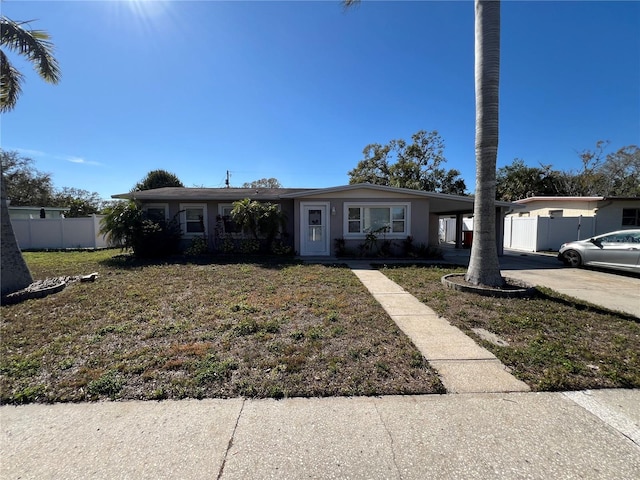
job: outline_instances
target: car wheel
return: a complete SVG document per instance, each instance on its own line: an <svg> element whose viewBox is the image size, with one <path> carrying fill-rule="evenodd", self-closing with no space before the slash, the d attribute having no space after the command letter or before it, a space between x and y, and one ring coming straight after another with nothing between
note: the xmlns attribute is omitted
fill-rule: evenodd
<svg viewBox="0 0 640 480"><path fill-rule="evenodd" d="M578 267L582 264L582 259L579 252L572 250L567 250L563 255L566 265L573 268Z"/></svg>

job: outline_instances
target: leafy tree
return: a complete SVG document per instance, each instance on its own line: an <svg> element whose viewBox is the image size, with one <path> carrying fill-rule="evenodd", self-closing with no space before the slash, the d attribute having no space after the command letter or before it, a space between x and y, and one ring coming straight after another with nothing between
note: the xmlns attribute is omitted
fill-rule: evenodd
<svg viewBox="0 0 640 480"><path fill-rule="evenodd" d="M257 180L249 182L245 182L242 186L242 188L283 188L279 181L275 178L271 177L272 178L264 178Z"/></svg>
<svg viewBox="0 0 640 480"><path fill-rule="evenodd" d="M82 189L67 187L63 187L61 190L55 191L51 199L50 205L56 207L68 207L70 210L65 215L68 217L82 217L101 212L105 206L105 202L102 200L97 192L92 192Z"/></svg>
<svg viewBox="0 0 640 480"><path fill-rule="evenodd" d="M255 240L264 239L267 246L271 244L279 232L284 230L286 221L286 217L281 211L278 205L268 202L260 202L246 198L245 199L234 202L231 215L238 226L252 235Z"/></svg>
<svg viewBox="0 0 640 480"><path fill-rule="evenodd" d="M597 142L594 150L585 149L579 153L582 169L577 172L565 172L562 178L564 195L587 196L635 196L640 194L640 149L635 145L625 146L614 152L606 154L606 150L609 145L608 141L601 140Z"/></svg>
<svg viewBox="0 0 640 480"><path fill-rule="evenodd" d="M47 82L55 84L59 82L60 76L59 66L53 54L53 45L47 32L40 30L33 30L27 27L29 22L16 22L2 15L0 19L0 75L0 112L6 112L13 109L22 90L21 86L25 77L12 65L4 51L5 48L18 53L26 58L34 67L41 78Z"/></svg>
<svg viewBox="0 0 640 480"><path fill-rule="evenodd" d="M635 145L630 145L621 148L615 152L608 154L604 163L600 169L606 179L606 190L608 196L635 196L640 197L640 148Z"/></svg>
<svg viewBox="0 0 640 480"><path fill-rule="evenodd" d="M499 200L511 201L533 196L640 196L640 148L635 145L629 145L609 153L605 153L609 142L598 141L594 150L587 149L578 153L582 168L577 171L565 171L553 170L550 164L537 167L527 167L522 159L515 159L512 164L498 169L496 195Z"/></svg>
<svg viewBox="0 0 640 480"><path fill-rule="evenodd" d="M173 254L178 251L181 234L179 222L175 218L169 221L161 219L147 217L135 202L131 201L118 202L106 210L106 216L102 219L101 228L101 233L107 236L109 242L124 249L129 248L133 250L134 256L146 258L161 257Z"/></svg>
<svg viewBox="0 0 640 480"><path fill-rule="evenodd" d="M46 32L24 29L25 22L19 23L13 21L4 16L0 16L0 69L0 112L6 112L13 109L21 92L22 75L9 61L4 48L15 51L22 55L35 66L38 73L45 81L55 83L59 82L60 72L56 60L53 54L53 47ZM1 295L3 296L27 287L32 283L32 276L21 254L9 217L5 191L4 166L0 170L0 219L1 225L0 240L1 276L0 274Z"/></svg>
<svg viewBox="0 0 640 480"><path fill-rule="evenodd" d="M51 206L50 201L53 195L53 186L50 174L38 171L33 165L34 161L30 158L22 156L17 152L0 150L0 158L2 166L2 171L5 179L6 194L12 206Z"/></svg>
<svg viewBox="0 0 640 480"><path fill-rule="evenodd" d="M0 158L5 179L6 194L12 206L36 206L69 207L68 217L79 217L101 212L105 203L100 197L98 193L76 188L64 187L59 190L54 190L50 173L41 172L35 168L34 161L30 158L22 156L18 152L0 150Z"/></svg>
<svg viewBox="0 0 640 480"><path fill-rule="evenodd" d="M184 187L183 183L179 179L175 174L161 169L151 171L139 182L134 186L133 191L138 191L147 190L165 187Z"/></svg>
<svg viewBox="0 0 640 480"><path fill-rule="evenodd" d="M560 194L558 188L561 183L562 172L553 171L550 165L542 165L539 167L527 167L522 159L514 159L513 164L498 168L496 176L496 199L504 201L513 201L533 196L556 195Z"/></svg>
<svg viewBox="0 0 640 480"><path fill-rule="evenodd" d="M460 171L456 169L451 169L445 172L444 172L442 176L439 176L440 190L443 193L458 195L467 195L467 189L466 185L464 181L460 176Z"/></svg>
<svg viewBox="0 0 640 480"><path fill-rule="evenodd" d="M356 168L348 172L350 179L349 184L368 183L378 185L390 185L390 170L389 172L391 150L396 141L391 141L388 145L373 144L367 145L363 150L364 159L359 162Z"/></svg>
<svg viewBox="0 0 640 480"><path fill-rule="evenodd" d="M603 195L607 181L603 174L599 170L604 160L604 151L609 143L605 141L597 141L595 150L590 150L586 149L578 153L582 164L582 170L576 173L572 172L566 172L563 176L563 187L565 195L574 196L590 196Z"/></svg>
<svg viewBox="0 0 640 480"><path fill-rule="evenodd" d="M353 170L349 171L350 184L367 183L420 190L454 194L464 194L466 187L458 169L446 170L441 166L446 160L444 156L444 142L436 130L429 132L422 130L412 135L412 143L408 143L402 139L392 140L385 145L375 143L366 146L363 151L364 157Z"/></svg>

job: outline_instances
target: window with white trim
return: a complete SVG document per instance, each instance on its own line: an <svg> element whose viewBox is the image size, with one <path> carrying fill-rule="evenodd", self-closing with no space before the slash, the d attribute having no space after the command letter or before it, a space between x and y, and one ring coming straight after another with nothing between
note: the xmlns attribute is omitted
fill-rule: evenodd
<svg viewBox="0 0 640 480"><path fill-rule="evenodd" d="M142 209L147 219L157 221L167 221L168 217L168 204L157 203L159 204L145 204Z"/></svg>
<svg viewBox="0 0 640 480"><path fill-rule="evenodd" d="M218 213L220 217L222 230L224 234L241 234L242 230L238 224L233 220L231 213L233 209L233 204L219 204L218 209Z"/></svg>
<svg viewBox="0 0 640 480"><path fill-rule="evenodd" d="M180 204L180 222L183 235L188 236L199 236L206 234L207 216L207 209L206 204Z"/></svg>
<svg viewBox="0 0 640 480"><path fill-rule="evenodd" d="M372 232L394 236L402 237L410 235L409 220L409 204L345 204L345 236L356 237L365 235Z"/></svg>

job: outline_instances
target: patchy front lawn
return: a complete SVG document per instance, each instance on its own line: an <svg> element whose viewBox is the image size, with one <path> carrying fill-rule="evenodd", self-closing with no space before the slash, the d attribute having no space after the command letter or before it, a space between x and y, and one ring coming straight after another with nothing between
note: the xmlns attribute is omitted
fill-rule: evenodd
<svg viewBox="0 0 640 480"><path fill-rule="evenodd" d="M443 386L420 354L347 267L286 263L165 263L133 262L113 250L97 252L53 252L24 254L35 279L99 272L96 283L74 283L58 294L1 308L0 334L0 403L79 401L102 399L162 399L166 398L322 396L443 393Z"/></svg>
<svg viewBox="0 0 640 480"><path fill-rule="evenodd" d="M465 269L448 269L432 267L400 266L380 269L383 273L493 353L505 364L513 369L513 374L525 382L534 390L571 390L620 387L625 388L640 388L640 320L632 316L607 311L561 295L547 289L538 289L536 298L527 299L502 299L479 296L446 288L440 282L441 276L451 273L463 273ZM498 346L480 338L473 332L473 328L482 328L497 335L508 342L509 346Z"/></svg>

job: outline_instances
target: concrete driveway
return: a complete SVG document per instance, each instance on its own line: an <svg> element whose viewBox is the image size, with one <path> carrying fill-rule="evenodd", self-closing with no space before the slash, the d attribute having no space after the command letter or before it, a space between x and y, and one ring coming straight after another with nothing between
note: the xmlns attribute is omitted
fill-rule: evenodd
<svg viewBox="0 0 640 480"><path fill-rule="evenodd" d="M515 278L533 285L538 285L550 288L558 292L599 306L633 315L640 318L640 277L629 274L610 271L581 268L567 268L554 255L537 253L528 253L511 250L505 250L505 254L499 259L503 276ZM463 264L468 266L469 250L446 249L445 258L450 261Z"/></svg>

